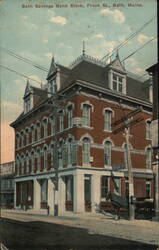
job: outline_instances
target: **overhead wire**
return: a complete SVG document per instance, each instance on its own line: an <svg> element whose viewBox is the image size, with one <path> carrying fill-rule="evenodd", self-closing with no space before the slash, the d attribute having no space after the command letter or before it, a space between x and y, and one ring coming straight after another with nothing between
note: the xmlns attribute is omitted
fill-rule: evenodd
<svg viewBox="0 0 159 250"><path fill-rule="evenodd" d="M12 56L18 59L23 61L24 62L29 64L37 68L46 72L48 72L48 69L43 66L40 65L35 62L33 62L33 61L18 54L14 52L9 49L3 48L5 47L0 46L1 49L5 51L5 52L11 56Z"/></svg>
<svg viewBox="0 0 159 250"><path fill-rule="evenodd" d="M8 70L9 71L13 72L21 76L36 82L40 84L41 86L42 84L42 80L41 82L33 78L27 76L27 75L20 73L19 72L15 70L0 64L0 68L1 67Z"/></svg>
<svg viewBox="0 0 159 250"><path fill-rule="evenodd" d="M144 47L151 42L157 38L155 37L151 39L147 42L137 49L132 53L121 61L122 62L123 62L133 55Z"/></svg>
<svg viewBox="0 0 159 250"><path fill-rule="evenodd" d="M131 40L142 30L150 23L156 18L156 15L153 17L143 25L136 31L127 38L116 47L110 52L105 55L105 56L101 58L101 62L102 61L105 59L106 61L106 59L111 57L115 52L117 50L121 48Z"/></svg>

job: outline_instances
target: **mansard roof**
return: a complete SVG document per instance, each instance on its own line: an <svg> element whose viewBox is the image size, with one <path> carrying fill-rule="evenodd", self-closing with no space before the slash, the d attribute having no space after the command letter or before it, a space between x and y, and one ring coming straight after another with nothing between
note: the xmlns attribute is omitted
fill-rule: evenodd
<svg viewBox="0 0 159 250"><path fill-rule="evenodd" d="M108 80L108 74L110 69L127 75L127 96L134 97L143 100L148 101L149 97L149 94L147 81L144 82L137 79L137 75L136 77L135 74L131 74L125 70L124 66L121 63L118 57L113 61L105 66L101 64L101 65L87 59L87 58L82 57L84 58L72 68L65 81L61 84L61 89L68 87L71 83L77 81L75 80L80 80L91 83L92 84L96 86L99 86L104 88L109 89Z"/></svg>

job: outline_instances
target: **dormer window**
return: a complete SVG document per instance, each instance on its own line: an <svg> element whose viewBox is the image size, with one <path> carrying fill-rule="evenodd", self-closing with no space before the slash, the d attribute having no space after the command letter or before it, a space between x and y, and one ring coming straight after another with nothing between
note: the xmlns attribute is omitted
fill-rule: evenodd
<svg viewBox="0 0 159 250"><path fill-rule="evenodd" d="M125 68L122 64L119 58L118 52L117 55L114 61L111 62L108 67L109 67L109 76L108 80L109 82L108 84L110 89L117 92L121 93L126 94L126 73L127 75Z"/></svg>
<svg viewBox="0 0 159 250"><path fill-rule="evenodd" d="M56 83L56 79L55 78L51 80L50 83L50 92L52 93L56 93L57 88Z"/></svg>
<svg viewBox="0 0 159 250"><path fill-rule="evenodd" d="M114 70L111 69L109 72L109 86L111 90L125 94L126 94L126 75L118 72Z"/></svg>
<svg viewBox="0 0 159 250"><path fill-rule="evenodd" d="M114 73L113 74L113 90L118 91L122 93L123 91L123 84L124 78Z"/></svg>

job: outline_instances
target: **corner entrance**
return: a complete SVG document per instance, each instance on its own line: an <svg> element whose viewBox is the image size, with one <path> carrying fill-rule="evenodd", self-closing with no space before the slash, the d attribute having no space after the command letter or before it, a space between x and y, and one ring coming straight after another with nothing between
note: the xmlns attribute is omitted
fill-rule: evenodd
<svg viewBox="0 0 159 250"><path fill-rule="evenodd" d="M66 211L73 211L73 192L74 194L73 185L73 176L71 175L69 176L65 176L66 192L66 200L65 207Z"/></svg>
<svg viewBox="0 0 159 250"><path fill-rule="evenodd" d="M85 207L85 211L87 212L91 212L91 176L89 175L85 175L84 178L84 193Z"/></svg>

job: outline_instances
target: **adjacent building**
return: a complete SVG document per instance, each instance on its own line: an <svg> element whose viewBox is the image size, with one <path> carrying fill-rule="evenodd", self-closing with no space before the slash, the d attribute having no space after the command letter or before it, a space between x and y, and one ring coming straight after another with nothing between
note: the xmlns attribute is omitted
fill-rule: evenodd
<svg viewBox="0 0 159 250"><path fill-rule="evenodd" d="M67 67L55 63L53 58L51 63L47 78L47 84L41 88L36 88L30 85L28 80L24 96L24 110L20 115L11 125L15 131L15 158L15 166L16 170L15 185L15 208L21 208L25 207L36 210L45 209L49 206L51 214L54 212L54 206L57 201L60 215L66 211L72 211L76 213L89 212L95 211L95 204L99 205L102 203L106 204L105 195L109 190L125 196L128 190L128 180L127 157L125 138L123 130L116 133L113 132L125 124L121 123L114 127L115 122L135 110L142 105L142 111L130 118L140 121L129 127L131 156L134 180L134 188L135 196L140 197L148 197L153 199L154 189L152 163L151 159L152 157L151 142L152 138L151 129L152 107L149 97L149 83L141 81L137 76L126 71L119 58L118 53L114 60L107 65L87 55L83 54L71 65ZM55 192L55 187L58 180L58 201ZM56 87L58 95L55 99Z"/></svg>
<svg viewBox="0 0 159 250"><path fill-rule="evenodd" d="M159 135L158 131L159 127L159 91L158 72L158 63L156 63L146 70L152 77L152 84L153 102L153 108L152 127L152 139L153 157L153 167L155 175L155 207L156 217L159 221Z"/></svg>
<svg viewBox="0 0 159 250"><path fill-rule="evenodd" d="M0 165L0 179L1 183L0 190L0 207L3 208L13 208L14 206L14 184L15 166L14 161L12 161L10 162L4 163Z"/></svg>

